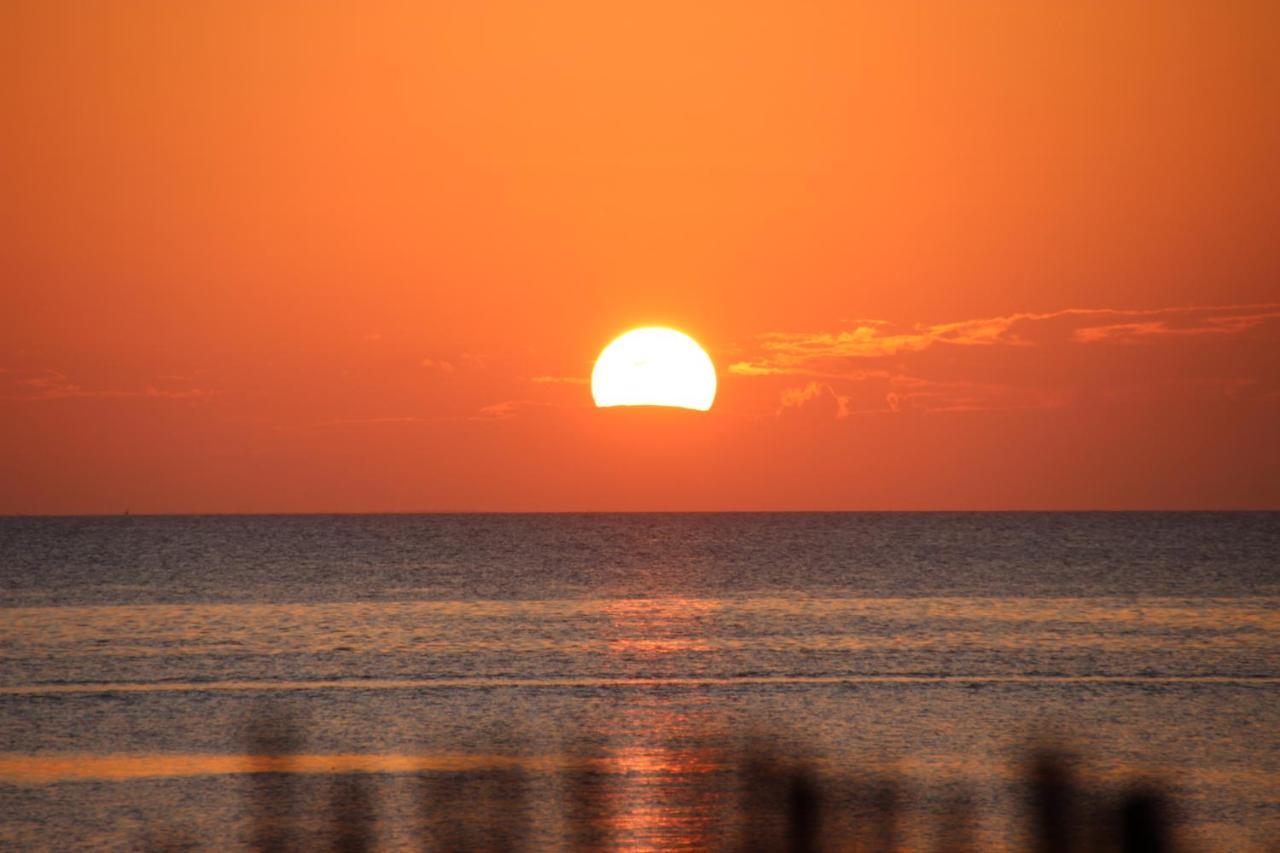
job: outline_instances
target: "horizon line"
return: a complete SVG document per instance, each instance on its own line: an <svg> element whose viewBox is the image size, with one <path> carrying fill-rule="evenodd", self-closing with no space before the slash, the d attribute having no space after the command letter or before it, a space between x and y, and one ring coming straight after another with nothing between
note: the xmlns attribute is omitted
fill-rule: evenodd
<svg viewBox="0 0 1280 853"><path fill-rule="evenodd" d="M480 510L472 509L450 510L361 510L233 511L87 512L53 513L28 512L0 513L0 519L46 518L150 518L237 517L412 516L519 516L542 515L550 516L615 515L826 515L923 514L949 515L978 514L1213 514L1280 513L1280 507L1145 508L1031 508L823 509L725 509L671 510L657 509Z"/></svg>

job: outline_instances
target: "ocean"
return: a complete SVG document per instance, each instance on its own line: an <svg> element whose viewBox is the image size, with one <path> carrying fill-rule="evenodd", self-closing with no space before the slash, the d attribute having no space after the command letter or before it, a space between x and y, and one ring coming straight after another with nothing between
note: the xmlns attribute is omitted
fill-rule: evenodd
<svg viewBox="0 0 1280 853"><path fill-rule="evenodd" d="M807 815L911 849L928 848L949 832L984 850L1018 849L1028 840L1026 782L1035 751L1052 750L1080 781L1082 813L1138 790L1159 790L1177 836L1195 850L1264 850L1280 840L1280 513L738 513L0 518L0 846L9 849L229 849L273 846L410 849L421 843L457 848L689 850L771 845L741 828L768 810L769 783L750 790L744 778L804 778Z"/></svg>

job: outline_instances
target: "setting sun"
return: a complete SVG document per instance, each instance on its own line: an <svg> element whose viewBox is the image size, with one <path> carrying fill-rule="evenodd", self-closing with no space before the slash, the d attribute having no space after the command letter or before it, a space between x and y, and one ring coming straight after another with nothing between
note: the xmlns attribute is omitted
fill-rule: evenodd
<svg viewBox="0 0 1280 853"><path fill-rule="evenodd" d="M682 332L663 327L647 327L632 330L615 339L602 352L596 362L592 375L592 394L597 407L649 405L675 407L704 411L709 410L715 397L717 381L713 362L697 342Z"/></svg>

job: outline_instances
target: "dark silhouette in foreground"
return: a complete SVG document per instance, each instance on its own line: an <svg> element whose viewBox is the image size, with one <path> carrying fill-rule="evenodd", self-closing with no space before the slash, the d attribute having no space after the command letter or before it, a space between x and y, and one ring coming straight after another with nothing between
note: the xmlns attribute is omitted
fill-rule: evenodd
<svg viewBox="0 0 1280 853"><path fill-rule="evenodd" d="M688 802L667 798L663 805L698 829L687 836L686 849L761 851L872 851L882 853L902 849L905 834L912 836L912 848L942 851L976 851L976 808L968 792L961 790L932 805L929 826L921 826L923 817L909 815L913 802L909 791L892 779L822 773L817 763L748 747L728 756L722 768L707 775L713 782L688 789ZM637 841L620 817L619 770L589 755L578 755L550 772L559 774L561 832L535 837L534 814L540 804L531 795L531 773L516 766L435 770L417 773L414 845L419 849L446 851L513 851L563 846L575 850L605 850ZM384 774L372 772L297 773L292 758L300 748L296 730L281 718L260 718L250 729L249 739L255 764L251 771L248 845L258 850L331 850L351 853L378 848L378 781ZM1018 786L1024 804L1023 849L1044 853L1154 853L1175 850L1171 801L1158 785L1146 783L1110 792L1084 786L1069 757L1062 751L1041 748L1030 755ZM707 788L719 785L723 798L707 799ZM304 776L313 790L310 796L300 793ZM172 847L152 839L151 849Z"/></svg>

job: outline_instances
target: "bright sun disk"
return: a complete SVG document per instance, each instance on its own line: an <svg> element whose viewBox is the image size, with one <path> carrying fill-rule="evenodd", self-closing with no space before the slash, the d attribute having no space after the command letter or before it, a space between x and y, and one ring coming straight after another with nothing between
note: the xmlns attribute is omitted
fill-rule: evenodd
<svg viewBox="0 0 1280 853"><path fill-rule="evenodd" d="M597 407L628 406L667 406L703 411L709 410L715 397L717 383L714 365L704 350L689 336L673 329L661 327L644 327L629 331L612 341L599 355L592 373L592 394Z"/></svg>

